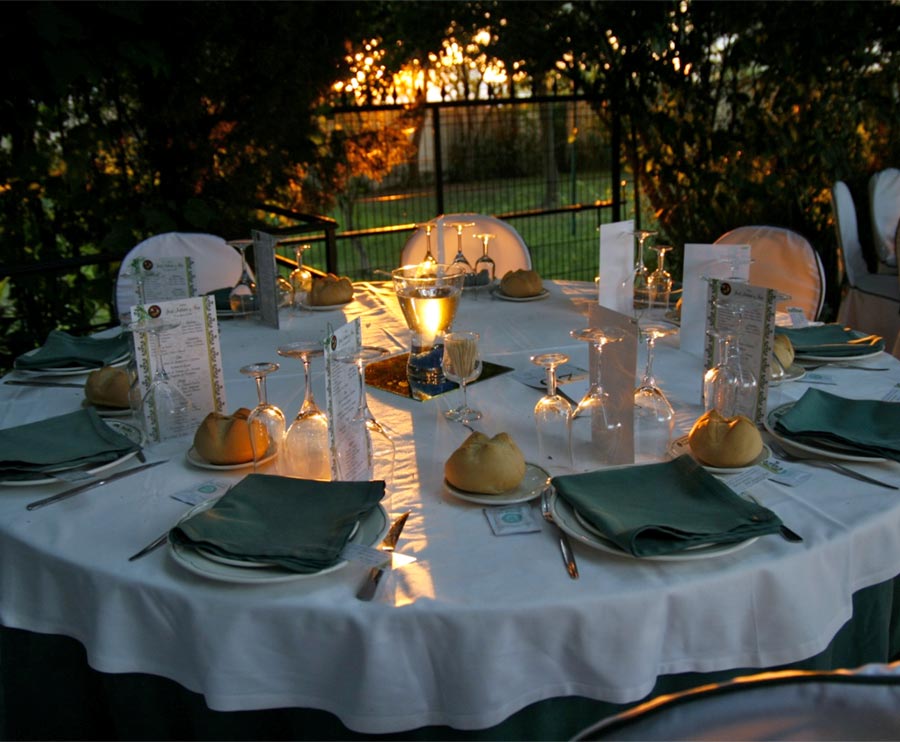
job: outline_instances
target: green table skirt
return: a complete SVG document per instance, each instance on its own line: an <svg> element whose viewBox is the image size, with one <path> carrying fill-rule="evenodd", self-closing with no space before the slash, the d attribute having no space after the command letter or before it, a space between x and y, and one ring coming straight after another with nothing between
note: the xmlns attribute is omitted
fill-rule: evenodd
<svg viewBox="0 0 900 742"><path fill-rule="evenodd" d="M202 697L165 678L143 674L104 674L89 668L83 647L72 638L40 634L0 627L0 739L139 740L204 740L399 739L438 740L551 740L566 739L598 720L629 707L575 697L552 699L532 704L495 727L465 732L445 727L429 727L387 735L363 735L350 731L328 712L306 709L276 709L259 711L223 712L209 710ZM870 662L888 662L900 658L900 577L857 592L853 600L854 613L825 651L806 660L771 669L826 670L857 667ZM758 672L762 668L744 668L709 674L687 673L660 677L650 697Z"/></svg>

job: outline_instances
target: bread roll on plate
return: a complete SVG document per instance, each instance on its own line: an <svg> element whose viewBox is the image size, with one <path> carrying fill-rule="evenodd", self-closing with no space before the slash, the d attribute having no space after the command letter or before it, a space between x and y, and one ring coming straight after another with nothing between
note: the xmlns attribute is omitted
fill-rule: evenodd
<svg viewBox="0 0 900 742"><path fill-rule="evenodd" d="M246 408L240 408L232 415L225 415L215 412L210 413L201 423L194 436L194 447L198 455L207 462L216 465L229 465L245 463L253 461L253 448L251 442L251 429L246 420L251 411ZM265 450L269 443L267 431L261 423L257 422L253 427L253 435L260 450Z"/></svg>
<svg viewBox="0 0 900 742"><path fill-rule="evenodd" d="M130 407L129 397L130 383L126 369L106 366L90 372L86 381L84 389L86 399L91 404L103 407L126 409Z"/></svg>
<svg viewBox="0 0 900 742"><path fill-rule="evenodd" d="M322 277L314 277L312 283L307 300L310 305L317 306L327 306L347 303L353 299L353 287L348 277L338 277L332 273Z"/></svg>
<svg viewBox="0 0 900 742"><path fill-rule="evenodd" d="M780 334L776 334L774 340L774 345L773 352L778 361L785 370L793 364L795 356L795 352L792 343L788 337Z"/></svg>
<svg viewBox="0 0 900 742"><path fill-rule="evenodd" d="M542 293L543 289L543 284L540 276L535 270L528 270L520 269L513 271L508 271L502 278L500 284L500 291L507 296L518 298L522 298L536 296Z"/></svg>
<svg viewBox="0 0 900 742"><path fill-rule="evenodd" d="M506 433L500 433L491 438L480 432L473 432L457 450L453 452L445 464L445 478L454 487L469 492L485 494L500 494L516 488L522 481L525 475L526 467L524 456L512 438Z"/></svg>
<svg viewBox="0 0 900 742"><path fill-rule="evenodd" d="M730 418L724 418L717 410L710 410L699 418L694 424L688 436L688 440L691 451L700 462L710 466L724 468L735 468L749 465L759 456L763 449L763 443L761 435L755 424L747 417L740 415Z"/></svg>

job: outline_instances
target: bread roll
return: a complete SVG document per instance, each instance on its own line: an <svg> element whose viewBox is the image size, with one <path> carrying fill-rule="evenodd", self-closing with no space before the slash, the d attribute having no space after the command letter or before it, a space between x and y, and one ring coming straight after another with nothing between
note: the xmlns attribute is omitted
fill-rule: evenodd
<svg viewBox="0 0 900 742"><path fill-rule="evenodd" d="M329 274L323 277L314 277L312 283L307 300L310 305L323 306L343 304L353 299L353 288L349 278Z"/></svg>
<svg viewBox="0 0 900 742"><path fill-rule="evenodd" d="M793 364L795 355L794 349L790 340L786 335L776 334L774 340L774 355L785 370Z"/></svg>
<svg viewBox="0 0 900 742"><path fill-rule="evenodd" d="M690 431L688 438L690 448L695 457L703 463L711 466L726 468L746 466L755 460L763 450L763 444L760 432L750 419L742 415L729 418L725 418L715 410L710 410L697 420Z"/></svg>
<svg viewBox="0 0 900 742"><path fill-rule="evenodd" d="M84 387L85 396L89 403L100 406L114 408L125 409L130 407L129 398L130 381L126 369L106 366L93 371L89 374Z"/></svg>
<svg viewBox="0 0 900 742"><path fill-rule="evenodd" d="M521 298L539 295L543 290L543 286L541 277L536 271L520 269L513 271L508 271L502 278L500 284L500 290L508 296Z"/></svg>
<svg viewBox="0 0 900 742"><path fill-rule="evenodd" d="M451 485L465 491L484 494L499 494L513 489L521 483L524 477L526 467L524 457L514 440L506 433L500 433L491 438L479 432L473 432L449 458L445 464L445 477Z"/></svg>
<svg viewBox="0 0 900 742"><path fill-rule="evenodd" d="M253 449L250 436L251 432L247 419L251 410L241 407L231 416L215 412L210 413L201 423L194 436L194 449L205 461L217 465L226 465L246 463L253 460ZM265 450L269 442L267 431L261 423L257 422L253 426L253 434L259 450Z"/></svg>

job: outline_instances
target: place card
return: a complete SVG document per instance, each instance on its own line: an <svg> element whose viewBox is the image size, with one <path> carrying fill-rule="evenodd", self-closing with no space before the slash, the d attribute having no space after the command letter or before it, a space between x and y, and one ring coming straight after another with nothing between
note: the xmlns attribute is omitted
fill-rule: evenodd
<svg viewBox="0 0 900 742"><path fill-rule="evenodd" d="M277 280L277 271L275 255L276 238L269 234L255 230L252 232L255 268L257 305L259 319L262 324L279 329L279 306Z"/></svg>
<svg viewBox="0 0 900 742"><path fill-rule="evenodd" d="M768 390L768 374L773 352L777 291L744 283L717 279L708 280L707 295L706 342L704 358L705 362L704 368L712 368L715 362L715 334L726 332L736 337L740 350L740 361L743 368L753 373L757 383L757 390L754 396L740 402L736 412L749 418L758 424L762 423L765 415ZM735 305L742 307L740 317L723 309Z"/></svg>
<svg viewBox="0 0 900 742"><path fill-rule="evenodd" d="M198 292L193 257L154 258L138 256L130 261L134 297L131 305L143 303L165 301L196 296Z"/></svg>
<svg viewBox="0 0 900 742"><path fill-rule="evenodd" d="M538 532L542 529L541 522L535 514L534 509L528 504L515 504L506 506L484 508L483 510L494 536L501 536L522 533Z"/></svg>
<svg viewBox="0 0 900 742"><path fill-rule="evenodd" d="M350 481L368 481L369 471L366 442L361 436L361 427L350 424L359 406L359 388L358 373L354 364L336 360L336 355L352 353L362 347L361 318L357 318L329 333L325 347L326 389L326 406L329 423L329 437L332 454L332 474L335 480Z"/></svg>
<svg viewBox="0 0 900 742"><path fill-rule="evenodd" d="M599 231L599 246L598 301L600 305L624 314L633 314L633 283L632 276L635 263L635 249L634 224L633 220L601 225Z"/></svg>
<svg viewBox="0 0 900 742"><path fill-rule="evenodd" d="M592 383L599 377L603 388L610 397L610 415L623 423L622 436L612 464L634 464L634 392L636 373L639 330L636 320L629 314L620 313L603 306L595 305L590 308L589 321L591 327L606 330L615 330L622 334L623 340L605 344L602 350L602 375L601 370L601 359L593 346L589 345L589 377Z"/></svg>
<svg viewBox="0 0 900 742"><path fill-rule="evenodd" d="M137 323L149 319L169 320L173 326L159 331L159 343L168 380L186 396L189 402L187 409L170 424L164 423L156 406L142 409L145 428L149 439L157 441L193 434L206 415L213 411L222 412L226 409L225 385L214 296L206 296L137 305L131 308L131 320ZM160 366L151 333L135 331L133 337L140 392L144 398Z"/></svg>
<svg viewBox="0 0 900 742"><path fill-rule="evenodd" d="M683 284L680 339L680 349L699 357L703 355L706 344L707 280L715 278L722 279L731 278L735 281L749 282L750 245L704 244L695 244L691 243L684 246Z"/></svg>

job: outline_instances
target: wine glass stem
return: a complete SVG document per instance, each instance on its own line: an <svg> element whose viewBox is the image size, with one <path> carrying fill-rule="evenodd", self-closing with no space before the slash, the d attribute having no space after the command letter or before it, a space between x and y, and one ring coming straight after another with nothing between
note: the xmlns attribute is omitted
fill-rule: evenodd
<svg viewBox="0 0 900 742"><path fill-rule="evenodd" d="M653 354L655 343L655 337L652 335L648 335L647 342L647 357L644 375L642 382L642 386L654 386L655 382L652 371Z"/></svg>
<svg viewBox="0 0 900 742"><path fill-rule="evenodd" d="M636 265L640 270L643 273L645 269L644 260L644 244L645 238L642 234L638 238L638 253L637 258Z"/></svg>
<svg viewBox="0 0 900 742"><path fill-rule="evenodd" d="M301 409L301 413L305 413L314 408L315 404L312 392L310 374L310 364L309 357L305 355L301 358L304 370L304 397Z"/></svg>
<svg viewBox="0 0 900 742"><path fill-rule="evenodd" d="M365 385L365 365L361 359L357 364L359 387L359 394L358 417L365 420L369 420L371 416L367 404Z"/></svg>
<svg viewBox="0 0 900 742"><path fill-rule="evenodd" d="M168 380L167 372L164 365L163 356L161 348L161 343L158 331L153 331L151 335L153 339L154 353L157 363L156 378L162 380Z"/></svg>
<svg viewBox="0 0 900 742"><path fill-rule="evenodd" d="M267 404L267 396L265 379L265 375L257 375L255 378L258 396L258 402L261 407Z"/></svg>
<svg viewBox="0 0 900 742"><path fill-rule="evenodd" d="M554 364L547 367L547 384L548 396L555 396L557 390L556 367Z"/></svg>

